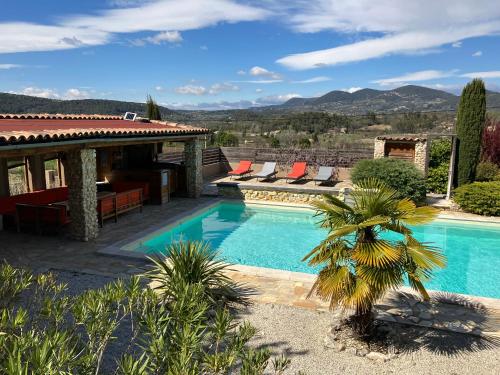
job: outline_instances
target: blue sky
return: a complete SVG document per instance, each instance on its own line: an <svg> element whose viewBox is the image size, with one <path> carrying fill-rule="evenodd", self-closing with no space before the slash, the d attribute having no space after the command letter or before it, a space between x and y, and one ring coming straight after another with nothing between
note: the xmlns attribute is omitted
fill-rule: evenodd
<svg viewBox="0 0 500 375"><path fill-rule="evenodd" d="M457 93L471 77L482 77L490 89L500 91L500 8L496 0L417 0L412 2L384 0L181 0L95 0L77 1L55 0L17 0L3 3L0 15L0 91L63 99L92 98L143 101L149 92L158 102L173 108L198 108L202 109L235 108L278 103L294 96L318 96L334 89L351 90L367 87L389 89L406 84L417 84Z"/></svg>

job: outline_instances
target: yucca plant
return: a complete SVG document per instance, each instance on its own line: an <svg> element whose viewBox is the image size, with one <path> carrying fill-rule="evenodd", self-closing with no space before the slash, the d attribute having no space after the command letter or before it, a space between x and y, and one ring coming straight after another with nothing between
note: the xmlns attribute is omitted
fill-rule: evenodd
<svg viewBox="0 0 500 375"><path fill-rule="evenodd" d="M321 226L329 230L328 236L303 259L309 261L309 266L323 266L309 294L316 294L321 298L330 302L330 308L341 307L355 310L351 321L352 327L358 334L365 335L369 334L373 321L372 307L390 289L394 289L403 285L406 279L411 287L419 292L425 300L430 299L423 283L430 278L435 267L445 267L445 258L439 249L417 241L408 225L419 225L431 222L439 214L437 209L427 206L417 207L410 199L397 199L397 192L376 179L368 179L360 182L351 193L352 207L332 195L324 195L324 200L312 203L321 219ZM399 240L385 240L383 235L390 232L398 234Z"/></svg>
<svg viewBox="0 0 500 375"><path fill-rule="evenodd" d="M153 281L153 289L160 293L165 299L175 299L176 284L180 283L193 284L200 284L204 286L206 295L213 306L229 303L244 304L248 302L246 295L248 291L244 286L232 280L225 272L230 269L230 265L217 258L219 254L211 249L208 243L196 241L186 241L184 242L176 242L169 245L161 258L150 258L152 266L146 274L147 278Z"/></svg>

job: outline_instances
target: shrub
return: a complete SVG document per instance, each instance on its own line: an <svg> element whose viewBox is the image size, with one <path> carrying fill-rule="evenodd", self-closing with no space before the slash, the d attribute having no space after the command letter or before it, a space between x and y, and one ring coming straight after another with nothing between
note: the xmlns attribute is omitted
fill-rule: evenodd
<svg viewBox="0 0 500 375"><path fill-rule="evenodd" d="M430 153L429 167L432 168L437 167L444 163L449 163L450 158L451 154L451 139L438 139L431 142Z"/></svg>
<svg viewBox="0 0 500 375"><path fill-rule="evenodd" d="M416 168L414 164L406 161L396 159L382 158L383 159L363 160L358 162L351 173L352 181L356 184L366 179L375 178L383 182L398 192L398 198L408 198L416 202L421 202L425 200L426 189L425 180L422 173Z"/></svg>
<svg viewBox="0 0 500 375"><path fill-rule="evenodd" d="M454 201L465 211L477 214L491 216L500 216L500 182L496 181L492 182L477 182L459 187L455 190Z"/></svg>
<svg viewBox="0 0 500 375"><path fill-rule="evenodd" d="M428 174L426 182L427 191L435 193L443 194L447 192L448 177L449 171L449 163L443 163L438 166L433 168L430 168Z"/></svg>
<svg viewBox="0 0 500 375"><path fill-rule="evenodd" d="M266 369L282 375L289 364L287 357L279 357L271 361L271 352L264 348L250 348L247 344L257 331L248 323L235 320L235 310L213 305L208 289L227 284L218 276L184 275L168 282L171 294L166 298L145 285L162 278L162 274L155 276L154 271L149 272L143 281L138 277L133 277L127 282L119 280L97 289L88 290L80 295L72 295L65 284L58 283L52 274L42 274L35 277L30 272L17 270L6 264L0 266L0 374L110 374L133 375L172 374L220 374L233 373L261 375ZM200 269L207 271L207 267L197 267L198 260L205 265L205 256L200 256L196 253L204 249L203 245L193 245L189 254L184 254L182 261L191 266L183 266L183 271L196 273ZM213 280L215 284L204 284L204 280ZM181 270L173 270L171 274L178 275ZM113 343L120 338L121 343ZM174 267L180 267L178 262Z"/></svg>
<svg viewBox="0 0 500 375"><path fill-rule="evenodd" d="M491 162L485 161L478 163L478 165L476 171L476 181L492 181L499 180L500 178L500 167L499 167L495 164Z"/></svg>

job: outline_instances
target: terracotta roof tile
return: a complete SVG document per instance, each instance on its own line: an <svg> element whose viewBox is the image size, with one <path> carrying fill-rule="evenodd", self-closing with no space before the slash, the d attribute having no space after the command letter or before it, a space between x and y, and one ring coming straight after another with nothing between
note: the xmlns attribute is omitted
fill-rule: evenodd
<svg viewBox="0 0 500 375"><path fill-rule="evenodd" d="M94 115L74 115L30 114L0 114L0 145L19 143L33 143L108 137L128 137L200 134L206 134L211 132L205 128L163 121L155 121L147 122L123 120L121 116Z"/></svg>

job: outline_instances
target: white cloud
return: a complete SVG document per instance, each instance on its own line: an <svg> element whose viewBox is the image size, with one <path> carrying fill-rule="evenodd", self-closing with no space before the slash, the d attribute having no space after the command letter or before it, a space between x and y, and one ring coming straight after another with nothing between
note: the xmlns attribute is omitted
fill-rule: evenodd
<svg viewBox="0 0 500 375"><path fill-rule="evenodd" d="M199 96L200 95L204 95L208 92L206 88L202 86L190 85L184 85L186 86L182 86L175 88L175 92L179 94L188 95L195 95Z"/></svg>
<svg viewBox="0 0 500 375"><path fill-rule="evenodd" d="M78 27L94 29L112 33L128 33L148 30L153 31L176 30L180 31L198 29L224 22L235 22L261 20L270 14L265 10L255 7L238 3L233 0L185 0L181 1L173 0L147 2L138 6L119 9L112 9L100 12L96 15L82 15L68 19L65 24Z"/></svg>
<svg viewBox="0 0 500 375"><path fill-rule="evenodd" d="M245 80L233 81L231 82L240 83L261 84L269 84L280 83L284 81L281 79L271 79L269 80Z"/></svg>
<svg viewBox="0 0 500 375"><path fill-rule="evenodd" d="M65 99L88 99L90 96L88 92L84 90L81 90L76 88L72 88L67 90L64 96Z"/></svg>
<svg viewBox="0 0 500 375"><path fill-rule="evenodd" d="M352 87L350 88L345 88L340 90L343 91L350 93L353 93L362 89L361 87Z"/></svg>
<svg viewBox="0 0 500 375"><path fill-rule="evenodd" d="M225 82L227 83L217 83L212 85L208 91L209 94L215 95L221 92L234 91L239 91L240 89L238 86L231 83Z"/></svg>
<svg viewBox="0 0 500 375"><path fill-rule="evenodd" d="M246 75L246 71L244 70L240 70L236 73L239 75Z"/></svg>
<svg viewBox="0 0 500 375"><path fill-rule="evenodd" d="M67 26L52 26L29 23L16 22L10 23L0 23L0 53L26 52L71 49L85 46L100 45L104 44L110 41L111 37L108 33L97 30L93 30L85 28L79 28Z"/></svg>
<svg viewBox="0 0 500 375"><path fill-rule="evenodd" d="M331 79L330 77L322 76L317 76L319 77L315 77L308 79L296 81L292 81L292 83L306 84L311 83L315 83L322 82L331 81Z"/></svg>
<svg viewBox="0 0 500 375"><path fill-rule="evenodd" d="M179 43L183 41L182 34L178 31L163 31L151 37L149 37L145 38L146 41L151 43L154 44L161 44L166 42L169 43Z"/></svg>
<svg viewBox="0 0 500 375"><path fill-rule="evenodd" d="M182 86L175 88L175 92L179 94L188 95L195 95L199 96L204 95L216 95L222 92L237 91L240 89L238 86L228 82L223 83L216 83L207 88L203 86L197 85L188 85Z"/></svg>
<svg viewBox="0 0 500 375"><path fill-rule="evenodd" d="M159 92L161 92L165 90L164 87L163 87L159 85L157 86L155 86L155 90Z"/></svg>
<svg viewBox="0 0 500 375"><path fill-rule="evenodd" d="M359 33L381 34L381 36L355 42L327 49L289 55L277 60L277 62L291 69L309 69L382 57L393 54L412 53L435 49L443 45L458 42L468 38L490 35L500 32L500 6L489 0L478 0L473 2L469 0L423 0L415 2L404 1L382 0L375 2L371 0L335 0L313 0L306 2L296 0L288 18L292 28L297 31L309 33L330 30L350 35L359 35Z"/></svg>
<svg viewBox="0 0 500 375"><path fill-rule="evenodd" d="M23 65L15 64L0 64L0 70L8 70L17 68L21 68L22 66Z"/></svg>
<svg viewBox="0 0 500 375"><path fill-rule="evenodd" d="M426 81L430 80L443 78L452 76L456 71L447 71L449 72L434 70L424 70L405 74L400 76L389 78L375 80L370 82L376 83L382 86L395 85L399 85L408 82L413 82Z"/></svg>
<svg viewBox="0 0 500 375"><path fill-rule="evenodd" d="M57 23L49 25L21 22L14 22L0 23L0 53L6 53L61 50L89 46L94 46L109 43L117 33L130 33L148 31L156 31L161 33L151 38L159 42L177 38L175 34L164 34L165 30L178 30L171 33L204 28L224 22L233 23L237 22L261 20L269 16L270 12L260 8L239 3L234 0L185 0L181 1L171 0L157 1L122 2L123 8L114 8L91 14L60 17Z"/></svg>
<svg viewBox="0 0 500 375"><path fill-rule="evenodd" d="M249 70L249 74L253 76L262 77L266 77L275 80L279 80L281 79L281 75L277 73L268 70L264 68L258 66L254 66Z"/></svg>
<svg viewBox="0 0 500 375"><path fill-rule="evenodd" d="M254 92L258 93L262 93L264 90L262 88L258 88L254 90L256 91Z"/></svg>
<svg viewBox="0 0 500 375"><path fill-rule="evenodd" d="M500 71L484 71L482 72L473 72L462 74L461 77L472 78L500 78Z"/></svg>
<svg viewBox="0 0 500 375"><path fill-rule="evenodd" d="M256 99L256 104L261 105L274 105L283 103L293 98L299 97L303 97L299 94L295 93L287 93L289 94L284 94L267 96Z"/></svg>
<svg viewBox="0 0 500 375"><path fill-rule="evenodd" d="M51 99L64 99L62 100L86 99L90 97L89 91L82 90L77 88L71 88L67 90L62 94L59 93L58 90L47 88L41 88L33 86L29 86L31 87L26 87L19 91L10 91L9 93L15 94L32 96Z"/></svg>
<svg viewBox="0 0 500 375"><path fill-rule="evenodd" d="M452 43L452 47L455 48L460 48L462 46L462 42L460 41Z"/></svg>
<svg viewBox="0 0 500 375"><path fill-rule="evenodd" d="M482 54L482 51L477 51L473 53L472 56L474 57L478 57L482 56L483 52Z"/></svg>

